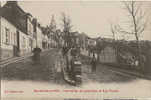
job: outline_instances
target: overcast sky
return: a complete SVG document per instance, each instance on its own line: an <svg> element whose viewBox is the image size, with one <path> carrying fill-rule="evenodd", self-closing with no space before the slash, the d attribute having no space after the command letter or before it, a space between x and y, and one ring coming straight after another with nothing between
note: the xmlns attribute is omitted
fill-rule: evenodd
<svg viewBox="0 0 151 100"><path fill-rule="evenodd" d="M46 25L50 24L51 19L51 15L55 14L54 15L58 26L59 28L61 25L61 13L64 12L68 15L69 15L72 21L73 27L73 31L77 31L86 33L87 34L92 37L102 36L103 37L111 37L112 35L112 33L110 31L110 23L115 23L115 24L120 22L124 23L127 22L127 15L124 9L123 8L123 4L122 2L114 1L90 1L26 1L27 2L23 1L19 2L19 4L25 11L31 13L33 16L34 18L35 16L42 25ZM150 29L147 29L142 37L144 39L146 39L151 40L151 34ZM151 4L151 3L147 2L148 3L144 3L146 8L151 8L149 4Z"/></svg>

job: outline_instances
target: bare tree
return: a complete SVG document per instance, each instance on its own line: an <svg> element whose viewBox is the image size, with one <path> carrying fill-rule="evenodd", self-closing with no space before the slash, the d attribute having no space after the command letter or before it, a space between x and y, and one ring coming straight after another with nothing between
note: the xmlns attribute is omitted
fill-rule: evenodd
<svg viewBox="0 0 151 100"><path fill-rule="evenodd" d="M118 47L117 43L118 41L117 40L119 39L116 39L117 30L116 29L116 25L113 25L113 23L111 23L111 27L110 27L112 35L113 33L113 37L114 43L113 41L115 50L116 57L118 57Z"/></svg>
<svg viewBox="0 0 151 100"><path fill-rule="evenodd" d="M129 27L130 25L129 31L127 31L123 29L122 29L120 25L117 25L116 28L120 33L128 34L132 35L133 33L136 39L137 46L137 50L138 58L139 62L141 62L141 58L140 54L141 56L141 51L140 51L141 49L139 43L140 38L140 34L142 34L146 27L147 21L145 17L146 13L142 10L142 4L141 2L133 1L126 1L122 2L124 3L126 11L127 11L129 16L128 16L130 20Z"/></svg>
<svg viewBox="0 0 151 100"><path fill-rule="evenodd" d="M63 50L63 54L65 57L67 66L67 70L69 70L69 61L68 52L71 48L72 43L71 40L71 28L72 30L71 20L69 16L68 16L64 13L62 13L62 20L61 18L63 29L63 35L64 43Z"/></svg>
<svg viewBox="0 0 151 100"><path fill-rule="evenodd" d="M134 34L137 41L139 41L139 37L141 33L142 34L146 27L147 21L145 17L146 13L142 10L142 3L137 4L139 3L135 1L132 1L128 2L124 2L126 8L131 18L132 24L133 25L131 25L133 29L132 29L131 33L129 32L124 31L128 34Z"/></svg>
<svg viewBox="0 0 151 100"><path fill-rule="evenodd" d="M65 46L69 48L70 48L71 44L71 32L72 26L70 17L68 16L64 13L62 13L62 19L61 20L63 24L62 27L63 25L63 31L64 35L62 36L64 36Z"/></svg>

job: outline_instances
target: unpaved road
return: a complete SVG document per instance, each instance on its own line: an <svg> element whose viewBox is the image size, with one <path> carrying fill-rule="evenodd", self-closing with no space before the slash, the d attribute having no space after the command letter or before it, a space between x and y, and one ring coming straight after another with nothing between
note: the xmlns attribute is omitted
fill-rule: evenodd
<svg viewBox="0 0 151 100"><path fill-rule="evenodd" d="M107 69L110 67L106 67L102 65L97 66L97 68L96 73L91 73L91 66L89 65L84 65L82 66L82 70L83 84L79 87L75 87L68 84L62 80L61 79L59 84L57 84L50 80L45 81L37 80L32 81L30 80L19 80L15 79L9 80L1 80L1 92L2 100L64 100L63 98L69 99L70 98L89 98L86 100L94 100L94 98L101 100L104 98L141 98L140 100L151 97L151 80L148 80L142 79L132 76L127 75L123 73L119 73L119 72L115 70ZM52 63L58 59L57 53L53 52L55 53L49 54L49 60L46 56L45 61L47 61L42 63L48 64ZM35 92L38 91L40 92Z"/></svg>

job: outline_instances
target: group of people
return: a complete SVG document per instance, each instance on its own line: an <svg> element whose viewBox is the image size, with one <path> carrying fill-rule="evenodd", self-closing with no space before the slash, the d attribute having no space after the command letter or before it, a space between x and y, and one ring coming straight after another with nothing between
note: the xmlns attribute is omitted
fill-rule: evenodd
<svg viewBox="0 0 151 100"><path fill-rule="evenodd" d="M40 56L41 50L42 52L41 48L37 47L35 48L34 48L32 52L33 52L33 56L32 59L34 64L40 64L41 61L40 60L41 57Z"/></svg>

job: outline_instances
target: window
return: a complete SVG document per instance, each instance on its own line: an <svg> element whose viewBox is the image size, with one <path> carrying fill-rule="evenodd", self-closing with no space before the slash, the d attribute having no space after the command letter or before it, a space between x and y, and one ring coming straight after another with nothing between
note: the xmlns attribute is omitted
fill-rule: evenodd
<svg viewBox="0 0 151 100"><path fill-rule="evenodd" d="M17 45L17 33L14 33L14 45Z"/></svg>
<svg viewBox="0 0 151 100"><path fill-rule="evenodd" d="M22 47L25 48L26 46L26 38L24 36L22 42Z"/></svg>
<svg viewBox="0 0 151 100"><path fill-rule="evenodd" d="M14 33L9 34L11 35L11 44L14 45L14 40L13 42L14 37Z"/></svg>
<svg viewBox="0 0 151 100"><path fill-rule="evenodd" d="M32 47L32 39L29 39L29 46Z"/></svg>
<svg viewBox="0 0 151 100"><path fill-rule="evenodd" d="M8 28L5 28L5 33L6 31L5 35L6 39L5 37L5 43L8 44L10 43L10 32Z"/></svg>

